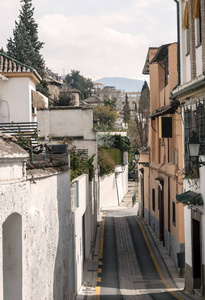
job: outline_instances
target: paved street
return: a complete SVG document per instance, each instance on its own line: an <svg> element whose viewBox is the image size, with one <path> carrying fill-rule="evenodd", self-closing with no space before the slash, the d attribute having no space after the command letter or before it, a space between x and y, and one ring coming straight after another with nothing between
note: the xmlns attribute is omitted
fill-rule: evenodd
<svg viewBox="0 0 205 300"><path fill-rule="evenodd" d="M85 267L84 278L84 286L80 294L77 299L105 299L122 300L120 299L130 300L135 299L142 300L157 299L155 300L188 299L198 299L197 297L183 293L184 279L179 277L176 269L163 247L159 252L160 244L157 248L157 240L144 220L137 216L138 202L132 208L132 196L135 186L134 182L130 184L128 193L120 207L105 209L102 212L102 220L100 229L98 233L98 243L92 260L85 263Z"/></svg>

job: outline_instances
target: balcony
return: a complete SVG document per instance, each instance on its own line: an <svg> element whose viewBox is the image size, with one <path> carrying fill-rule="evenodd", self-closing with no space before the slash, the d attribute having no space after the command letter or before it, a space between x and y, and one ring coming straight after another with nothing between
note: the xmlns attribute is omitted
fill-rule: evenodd
<svg viewBox="0 0 205 300"><path fill-rule="evenodd" d="M17 140L19 145L24 146L22 147L26 146L29 147L30 145L34 146L38 144L38 133L37 122L25 122L17 123L11 122L13 123L0 123L0 132L14 136Z"/></svg>

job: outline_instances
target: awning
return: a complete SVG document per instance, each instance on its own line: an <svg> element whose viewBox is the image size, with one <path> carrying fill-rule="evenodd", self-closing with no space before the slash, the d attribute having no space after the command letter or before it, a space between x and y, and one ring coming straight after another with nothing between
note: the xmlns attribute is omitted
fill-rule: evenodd
<svg viewBox="0 0 205 300"><path fill-rule="evenodd" d="M172 101L166 106L161 107L151 113L149 117L152 119L155 119L157 117L169 114L174 114L176 110L180 104L181 103L177 100L173 100L175 101Z"/></svg>
<svg viewBox="0 0 205 300"><path fill-rule="evenodd" d="M192 191L188 191L186 192L185 192L181 194L176 196L177 201L181 202L184 205L199 205L199 206L203 205L203 201L202 197L200 193L197 193Z"/></svg>
<svg viewBox="0 0 205 300"><path fill-rule="evenodd" d="M48 108L48 98L44 96L44 95L37 91L33 90L32 91L32 97L33 103L33 107L38 108Z"/></svg>

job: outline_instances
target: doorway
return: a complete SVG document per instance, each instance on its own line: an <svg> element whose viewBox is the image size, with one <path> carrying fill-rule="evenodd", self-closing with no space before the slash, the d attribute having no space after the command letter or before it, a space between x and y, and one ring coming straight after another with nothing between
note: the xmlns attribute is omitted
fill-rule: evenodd
<svg viewBox="0 0 205 300"><path fill-rule="evenodd" d="M162 182L159 186L158 184L158 198L159 214L159 233L160 241L162 241L163 242L163 246L164 246L164 196Z"/></svg>
<svg viewBox="0 0 205 300"><path fill-rule="evenodd" d="M22 219L20 215L16 213L11 214L3 224L3 300L22 300Z"/></svg>
<svg viewBox="0 0 205 300"><path fill-rule="evenodd" d="M200 237L201 233L200 226L200 221L196 220L197 219L192 219L192 240L193 258L192 256L193 262L193 288L196 289L200 289L201 287L201 244Z"/></svg>
<svg viewBox="0 0 205 300"><path fill-rule="evenodd" d="M140 169L141 173L141 179L140 183L141 191L141 215L144 219L144 170L142 169Z"/></svg>

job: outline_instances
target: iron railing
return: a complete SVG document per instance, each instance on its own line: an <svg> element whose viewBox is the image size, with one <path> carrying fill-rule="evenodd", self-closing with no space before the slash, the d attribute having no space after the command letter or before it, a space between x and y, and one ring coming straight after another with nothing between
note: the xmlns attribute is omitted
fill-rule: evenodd
<svg viewBox="0 0 205 300"><path fill-rule="evenodd" d="M38 133L37 122L21 122L17 123L11 122L13 123L0 123L0 132L12 135L13 136L18 140L19 144L25 145L29 146L29 144L33 145L37 145L38 143Z"/></svg>

